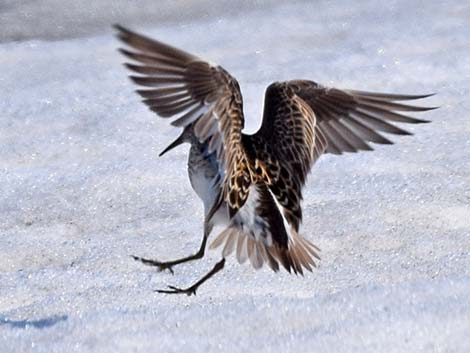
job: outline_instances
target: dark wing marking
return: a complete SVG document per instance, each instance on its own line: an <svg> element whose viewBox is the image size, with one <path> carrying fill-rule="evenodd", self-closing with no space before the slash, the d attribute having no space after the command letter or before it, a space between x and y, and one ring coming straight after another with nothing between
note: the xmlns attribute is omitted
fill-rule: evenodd
<svg viewBox="0 0 470 353"><path fill-rule="evenodd" d="M368 143L393 144L380 133L383 132L400 135L410 135L410 133L392 124L393 122L414 123L424 123L428 121L413 118L397 112L416 112L434 109L403 104L395 101L419 99L430 95L400 95L336 89L324 87L314 82L298 80L271 84L266 91L263 122L259 131L254 135L244 138L244 144L251 157L264 167L270 189L283 209L283 213L290 225L297 231L302 218L300 203L302 198L301 191L310 170L317 158L324 152L338 154L363 150L372 150Z"/></svg>
<svg viewBox="0 0 470 353"><path fill-rule="evenodd" d="M381 134L382 132L399 135L411 135L411 133L396 126L392 123L425 123L429 121L414 118L398 112L417 112L435 109L434 107L421 107L399 103L396 101L412 100L424 98L432 95L409 95L378 93L353 90L342 90L324 87L312 81L297 80L286 83L292 88L296 95L303 99L311 108L317 117L318 127L324 135L327 141L326 153L341 154L345 152L355 152L363 150L373 150L369 143L392 144L392 142Z"/></svg>
<svg viewBox="0 0 470 353"><path fill-rule="evenodd" d="M244 141L247 151L260 167L267 175L267 183L278 202L282 206L284 215L294 231L298 231L302 215L300 204L302 197L301 191L307 175L316 159L321 155L326 147L326 140L322 132L316 128L317 124L316 118L310 107L301 99L297 96L288 83L275 83L267 87L262 126L255 135L247 136Z"/></svg>
<svg viewBox="0 0 470 353"><path fill-rule="evenodd" d="M223 183L221 197L228 202L231 216L242 206L246 200L251 179L245 155L241 143L241 133L244 123L242 107L242 99L238 83L229 73L219 66L214 66L186 52L133 32L120 26L114 26L119 32L118 37L133 50L120 49L121 53L138 64L126 63L126 67L137 74L130 77L136 84L151 88L136 91L144 98L143 102L153 111L163 118L174 118L172 125L186 128L191 125L193 133L201 143L207 143L209 153L216 152ZM179 142L170 146L170 148L176 146Z"/></svg>

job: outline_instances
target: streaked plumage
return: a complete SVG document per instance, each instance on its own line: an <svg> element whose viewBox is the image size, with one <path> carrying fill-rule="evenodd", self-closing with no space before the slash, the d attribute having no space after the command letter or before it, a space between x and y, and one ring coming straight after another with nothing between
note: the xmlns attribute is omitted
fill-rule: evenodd
<svg viewBox="0 0 470 353"><path fill-rule="evenodd" d="M242 133L244 122L242 98L238 82L222 67L212 65L192 55L157 41L132 32L120 26L116 26L119 38L132 49L119 50L135 63L126 63L127 67L137 75L129 76L135 83L146 88L136 91L144 98L143 102L153 111L163 118L171 118L171 125L183 128L183 133L162 154L184 142L191 143L188 165L189 175L193 188L202 200L205 208L204 235L203 243L198 253L180 260L165 262L137 258L145 263L157 266L162 269L202 257L208 236L215 224L221 224L226 227L212 242L211 247L222 247L223 258L234 252L240 264L248 259L255 268L259 268L265 263L276 272L281 264L287 271L302 274L305 269L311 271L319 257L318 248L300 235L302 188L315 161L324 153L336 154L372 150L370 143L393 144L382 133L405 135L410 134L393 123L423 123L427 121L407 116L401 112L416 112L434 109L408 105L400 102L424 98L430 95L406 95L386 94L328 88L309 80L296 80L271 84L266 91L262 126L253 136ZM184 292L189 294L194 293L198 285L223 267L222 259L207 277L184 291L173 287L168 293Z"/></svg>

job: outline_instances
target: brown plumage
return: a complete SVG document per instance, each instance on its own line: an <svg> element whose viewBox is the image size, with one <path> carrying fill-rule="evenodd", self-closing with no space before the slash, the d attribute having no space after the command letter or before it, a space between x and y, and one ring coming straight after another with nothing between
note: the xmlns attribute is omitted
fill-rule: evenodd
<svg viewBox="0 0 470 353"><path fill-rule="evenodd" d="M172 119L171 124L183 128L183 134L162 153L184 142L190 142L189 170L192 186L203 201L206 211L204 241L198 254L177 261L163 262L136 258L162 269L201 257L204 253L207 237L215 224L222 224L226 227L212 243L212 247L223 246L223 258L234 252L241 263L248 258L256 269L266 263L276 272L280 264L289 271L302 274L304 269L311 271L316 265L319 249L300 235L302 188L315 161L324 153L338 154L372 150L371 143L393 144L382 134L411 135L406 131L398 127L394 123L423 123L427 121L407 116L401 112L417 112L435 109L404 104L400 102L424 98L430 95L400 95L328 88L308 80L296 80L271 84L266 90L263 120L260 130L252 135L243 134L244 119L241 93L237 81L221 67L212 65L186 52L128 30L116 25L119 38L132 49L119 49L123 54L137 64L126 63L127 68L137 74L129 77L137 84L148 88L136 91L144 98L143 102L161 117ZM178 292L193 293L204 280L185 290L173 289L164 292ZM222 268L224 263L219 263L213 274Z"/></svg>

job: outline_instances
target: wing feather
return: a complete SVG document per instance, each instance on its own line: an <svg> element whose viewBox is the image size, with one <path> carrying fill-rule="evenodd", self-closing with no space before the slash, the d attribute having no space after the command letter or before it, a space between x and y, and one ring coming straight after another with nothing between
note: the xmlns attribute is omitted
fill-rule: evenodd
<svg viewBox="0 0 470 353"><path fill-rule="evenodd" d="M136 74L129 76L136 85L152 88L136 91L144 98L143 103L160 116L173 119L171 125L184 128L193 127L194 136L202 143L207 143L211 152L216 152L221 178L221 199L228 203L231 217L242 206L246 200L251 179L249 167L241 142L241 133L244 123L241 92L236 80L220 66L214 66L193 55L155 40L133 32L120 26L114 26L118 31L118 38L131 49L120 49L121 53L131 60L138 63L125 63L126 67ZM178 145L176 142L170 149Z"/></svg>
<svg viewBox="0 0 470 353"><path fill-rule="evenodd" d="M397 112L417 112L426 111L435 108L421 107L395 102L425 98L430 95L406 95L335 89L324 87L314 82L297 80L271 84L267 89L265 97L265 107L262 125L257 133L244 139L244 145L257 165L262 165L267 173L266 182L277 201L284 218L292 229L289 230L289 244L303 244L302 247L288 249L296 260L291 262L282 256L284 249L281 243L279 252L276 256L286 268L290 268L297 273L302 273L302 269L315 264L311 257L318 257L315 247L305 244L306 240L297 234L302 216L300 204L302 199L302 189L308 173L316 160L324 153L340 154L347 152L369 151L373 149L369 143L393 144L380 133L410 136L409 132L393 124L397 122L408 123L422 123L427 122Z"/></svg>
<svg viewBox="0 0 470 353"><path fill-rule="evenodd" d="M327 138L328 147L325 151L329 153L341 154L345 152L354 152L373 149L367 143L371 142L382 144L393 144L390 140L382 136L379 132L383 132L398 135L412 135L409 132L391 123L394 122L409 123L413 124L429 122L428 121L408 116L397 112L422 112L434 109L436 107L423 107L395 102L402 101L420 99L432 96L432 94L420 95L408 95L370 92L353 90L341 90L334 88L328 88L312 81L300 80L286 82L294 90L295 94L304 100L313 111L317 119L317 129L324 132ZM336 134L331 130L335 130L339 134ZM357 138L363 140L361 144Z"/></svg>

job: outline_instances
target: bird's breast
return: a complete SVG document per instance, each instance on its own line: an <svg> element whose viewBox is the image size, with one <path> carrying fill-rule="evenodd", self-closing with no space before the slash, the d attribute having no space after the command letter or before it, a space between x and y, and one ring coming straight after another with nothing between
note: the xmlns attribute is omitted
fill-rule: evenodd
<svg viewBox="0 0 470 353"><path fill-rule="evenodd" d="M218 165L215 156L204 154L204 146L200 144L193 144L190 150L188 162L188 173L191 185L193 189L202 201L203 201L206 212L209 211L216 200L220 185L220 179Z"/></svg>

